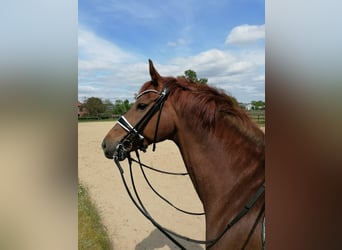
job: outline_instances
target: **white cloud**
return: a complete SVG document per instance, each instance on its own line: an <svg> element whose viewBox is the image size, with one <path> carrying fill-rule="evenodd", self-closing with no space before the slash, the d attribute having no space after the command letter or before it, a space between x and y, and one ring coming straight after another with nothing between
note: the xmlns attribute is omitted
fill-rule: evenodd
<svg viewBox="0 0 342 250"><path fill-rule="evenodd" d="M243 54L238 54L236 55L232 52L214 49L202 52L197 55L185 58L178 58L173 60L171 64L178 64L184 71L188 69L193 69L199 74L197 75L211 79L210 78L221 76L225 76L227 77L238 74L242 75L249 72L257 66L250 56L249 56L248 60L245 59Z"/></svg>
<svg viewBox="0 0 342 250"><path fill-rule="evenodd" d="M265 82L265 75L261 75L257 76L251 79L254 81L261 82Z"/></svg>
<svg viewBox="0 0 342 250"><path fill-rule="evenodd" d="M136 56L128 52L124 49L84 28L81 27L79 33L79 98L94 96L102 98L117 99L128 99L133 102L134 93L137 93L141 85L149 79L148 65L147 58L140 56ZM156 60L154 62L155 66L161 75L166 76L176 76L183 75L185 70L190 69L195 70L199 78L209 78L209 84L219 87L234 95L239 101L246 102L253 100L263 99L264 93L264 50L262 49L232 51L216 49L211 49L192 56L175 58L161 64ZM183 40L179 39L175 43L181 44Z"/></svg>
<svg viewBox="0 0 342 250"><path fill-rule="evenodd" d="M100 37L91 31L81 25L79 28L79 38L78 42L79 58L78 62L79 76L78 92L79 97L86 96L94 96L108 98L126 98L134 96L134 92L126 87L136 81L141 82L141 78L139 78L142 68L139 64L138 56L132 54L121 48L115 44L105 39ZM120 93L126 91L126 96Z"/></svg>
<svg viewBox="0 0 342 250"><path fill-rule="evenodd" d="M226 44L247 44L252 43L258 40L266 38L265 37L265 25L259 25L261 26L254 25L250 25L244 24L246 25L237 26L233 28L227 37L226 42Z"/></svg>
<svg viewBox="0 0 342 250"><path fill-rule="evenodd" d="M199 78L208 78L208 82L209 84L223 89L237 98L240 102L249 102L252 100L260 100L264 99L264 50L260 49L251 51L239 51L235 52L216 49L210 49L212 50L205 51L193 56L187 57L176 58L170 61L169 63L162 65L157 64L155 65L160 74L165 76L168 75L175 76L184 74L185 70L190 69L194 70ZM145 74L148 78L147 64L146 66Z"/></svg>
<svg viewBox="0 0 342 250"><path fill-rule="evenodd" d="M79 95L83 96L90 95L95 95L93 94L98 93L99 89L95 87L87 85L83 86L79 86L78 88L78 91Z"/></svg>
<svg viewBox="0 0 342 250"><path fill-rule="evenodd" d="M78 34L79 63L79 67L83 69L106 68L111 68L115 63L119 63L136 61L136 56L129 53L122 49L118 46L96 35L92 32L80 26Z"/></svg>

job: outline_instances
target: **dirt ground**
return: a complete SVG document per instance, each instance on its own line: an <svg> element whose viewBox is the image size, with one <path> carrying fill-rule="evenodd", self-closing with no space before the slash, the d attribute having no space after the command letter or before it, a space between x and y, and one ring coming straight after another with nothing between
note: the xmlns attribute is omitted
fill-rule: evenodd
<svg viewBox="0 0 342 250"><path fill-rule="evenodd" d="M149 249L179 249L160 232L137 210L131 201L123 185L119 171L113 161L105 158L101 148L101 143L104 137L114 124L113 122L85 122L78 124L78 172L79 180L88 187L90 195L98 208L104 223L108 230L109 236L115 249L126 250L134 249L138 250ZM171 207L154 194L145 181L138 166L134 165L134 170L137 189L145 206L152 216L162 225L176 232L189 237L202 240L205 238L205 229L204 216L193 216L184 214ZM195 212L202 212L203 208L188 176L173 176L165 175L146 170L147 175L154 188L177 206L183 209ZM142 162L160 169L176 172L186 172L176 144L170 141L157 144L155 153L149 148L146 153L141 153ZM179 240L188 249L204 249L203 245L193 244ZM130 181L128 165L124 162L123 166L126 179Z"/></svg>

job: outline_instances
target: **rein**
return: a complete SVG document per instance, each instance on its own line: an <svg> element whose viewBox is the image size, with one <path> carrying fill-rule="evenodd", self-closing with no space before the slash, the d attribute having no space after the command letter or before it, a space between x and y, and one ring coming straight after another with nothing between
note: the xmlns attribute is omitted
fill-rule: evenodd
<svg viewBox="0 0 342 250"><path fill-rule="evenodd" d="M147 166L143 164L142 164L140 160L140 157L138 151L135 151L138 161L137 161L132 158L130 160L135 162L139 164L140 168L146 182L151 189L157 196L163 200L168 204L177 210L186 214L193 215L205 215L204 211L200 213L196 212L190 212L179 208L174 205L168 200L164 197L158 192L155 189L151 184L147 177L143 168L143 166ZM188 173L176 173L164 172L164 174L181 175L188 175ZM155 171L158 171L154 169L152 169ZM151 167L147 167L150 168L151 170Z"/></svg>
<svg viewBox="0 0 342 250"><path fill-rule="evenodd" d="M208 249L215 245L233 225L237 223L250 209L256 202L260 196L264 193L265 188L264 183L247 203L241 211L231 220L220 234L216 238L209 240L199 240L190 238L179 234L174 232L173 231L162 226L157 222L153 218L143 204L137 191L134 180L132 168L132 163L133 161L129 153L128 159L131 181L134 193L136 199L134 198L132 193L127 184L126 180L124 176L124 171L117 156L114 157L114 161L119 169L123 183L128 194L133 203L140 212L156 227L168 238L177 245L181 249L186 249L176 240L171 236L175 236L186 241L194 243L202 244L206 244ZM264 208L261 209L260 214L262 213ZM259 218L258 215L257 222Z"/></svg>
<svg viewBox="0 0 342 250"><path fill-rule="evenodd" d="M175 236L189 242L201 244L206 244L208 249L215 245L225 234L227 231L243 217L247 214L250 209L264 192L265 188L264 184L260 187L254 195L241 210L226 226L223 230L216 238L209 240L198 240L186 237L176 233L162 226L154 220L143 204L136 189L132 168L132 162L138 163L146 182L156 195L176 209L182 212L193 215L202 215L205 213L194 213L183 210L176 207L154 189L147 178L143 168L144 167L160 172L169 174L180 175L185 175L188 173L172 173L155 169L142 164L137 150L135 150L138 161L131 158L130 151L132 151L134 144L137 144L138 148L143 151L147 151L143 144L144 138L142 132L147 124L156 112L160 111L157 118L156 128L154 134L153 149L154 152L157 139L157 135L162 108L168 96L168 89L165 87L161 93L153 89L149 89L144 91L137 96L137 99L146 94L152 92L159 95L154 104L134 127L130 124L124 116L122 116L118 119L118 123L127 133L117 146L113 156L114 161L120 172L123 183L130 198L139 211L156 227L168 238L181 249L186 249L177 241L172 237ZM127 158L128 159L131 181L135 197L134 198L132 193L128 186L124 176L124 172L120 162ZM264 205L257 218L256 224L264 209ZM251 231L252 233L254 230L254 226Z"/></svg>

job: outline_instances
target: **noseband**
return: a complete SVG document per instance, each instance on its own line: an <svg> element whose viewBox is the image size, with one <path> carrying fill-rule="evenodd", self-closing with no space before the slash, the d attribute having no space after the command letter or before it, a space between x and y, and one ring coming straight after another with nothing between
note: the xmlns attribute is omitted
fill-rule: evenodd
<svg viewBox="0 0 342 250"><path fill-rule="evenodd" d="M122 116L118 119L118 123L127 133L123 139L119 142L114 153L114 158L116 158L120 161L125 160L129 153L135 145L139 149L145 151L146 147L143 145L144 137L142 133L147 124L154 115L155 113L159 111L154 137L153 147L153 151L155 150L155 146L157 138L157 135L160 117L164 102L166 101L169 92L167 88L165 88L160 92L153 89L149 89L144 91L135 98L138 99L142 96L148 93L155 93L159 95L154 104L147 112L139 121L135 126L132 126L126 118Z"/></svg>

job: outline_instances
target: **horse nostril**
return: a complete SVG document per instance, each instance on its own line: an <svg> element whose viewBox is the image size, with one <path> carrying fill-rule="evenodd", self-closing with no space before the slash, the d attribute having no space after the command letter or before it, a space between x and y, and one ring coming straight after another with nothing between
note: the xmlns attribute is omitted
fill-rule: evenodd
<svg viewBox="0 0 342 250"><path fill-rule="evenodd" d="M103 150L106 149L106 144L104 140L101 145Z"/></svg>

